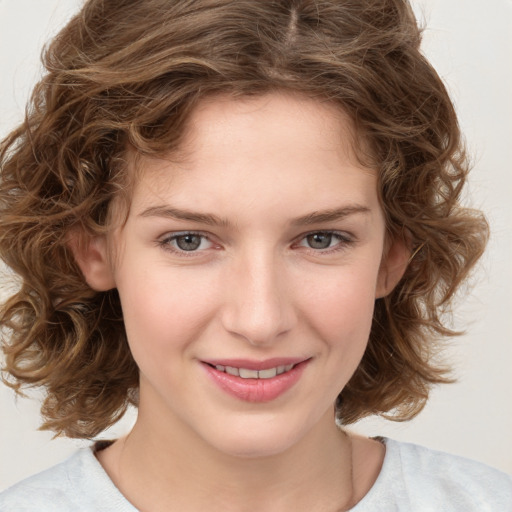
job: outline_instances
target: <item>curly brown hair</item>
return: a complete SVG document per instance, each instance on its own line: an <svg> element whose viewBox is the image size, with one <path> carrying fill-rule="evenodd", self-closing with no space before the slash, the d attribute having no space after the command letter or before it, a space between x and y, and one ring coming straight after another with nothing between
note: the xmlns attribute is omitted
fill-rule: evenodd
<svg viewBox="0 0 512 512"><path fill-rule="evenodd" d="M45 386L47 393L41 409L46 422L41 427L72 437L91 438L116 421L137 398L138 370L128 348L117 291L95 292L87 285L69 249L69 234L79 232L89 236L105 233L111 228L113 198L131 199L125 151L131 146L142 155L158 155L177 149L189 114L202 98L219 92L242 96L281 90L296 92L338 105L353 120L360 143L358 157L379 171L379 192L390 236L407 238L414 254L400 283L388 296L377 300L369 343L361 363L337 402L337 419L347 424L374 413L400 420L412 418L425 405L432 384L450 381L448 371L435 360L441 338L455 333L447 327L447 312L457 289L484 250L488 226L482 214L460 206L460 195L469 170L453 105L439 76L420 52L421 31L406 0L117 0L90 0L47 47L44 55L45 75L35 87L24 122L2 142L0 150L0 256L18 277L18 291L7 300L0 311L5 381L20 392L22 385Z"/></svg>

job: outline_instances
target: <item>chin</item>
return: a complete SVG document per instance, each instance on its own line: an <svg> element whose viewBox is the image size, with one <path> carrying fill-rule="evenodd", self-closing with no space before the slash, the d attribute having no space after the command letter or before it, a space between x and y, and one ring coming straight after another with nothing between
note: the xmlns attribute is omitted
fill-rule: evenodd
<svg viewBox="0 0 512 512"><path fill-rule="evenodd" d="M256 438L253 436L247 436L243 439L231 439L228 445L219 447L222 452L233 457L252 459L263 458L275 456L285 452L295 444L289 439L278 439L274 436L264 439Z"/></svg>
<svg viewBox="0 0 512 512"><path fill-rule="evenodd" d="M265 422L243 422L235 427L231 424L231 428L221 428L217 430L218 435L213 438L213 430L208 433L209 440L207 442L221 452L234 457L245 458L256 458L271 457L285 452L298 443L306 436L307 430L303 424L298 428L294 428L288 421L284 424L274 421L269 421Z"/></svg>

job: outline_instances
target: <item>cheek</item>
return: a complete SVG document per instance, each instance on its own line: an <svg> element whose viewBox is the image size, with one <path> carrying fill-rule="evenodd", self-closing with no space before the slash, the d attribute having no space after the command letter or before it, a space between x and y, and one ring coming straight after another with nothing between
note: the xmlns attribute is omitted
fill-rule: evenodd
<svg viewBox="0 0 512 512"><path fill-rule="evenodd" d="M173 349L178 345L186 345L192 337L214 314L216 306L214 299L216 288L214 283L210 282L206 287L204 277L200 272L186 271L177 272L169 267L155 267L147 270L135 269L131 266L132 271L123 275L122 271L117 282L122 305L128 339L135 357L141 346L146 351L148 347L159 352Z"/></svg>
<svg viewBox="0 0 512 512"><path fill-rule="evenodd" d="M376 264L372 265L358 265L357 268L331 269L323 275L304 283L307 291L302 299L301 309L306 312L310 324L314 325L315 330L321 334L323 339L348 344L356 344L364 347L368 339L372 321L375 301L375 290L377 275Z"/></svg>

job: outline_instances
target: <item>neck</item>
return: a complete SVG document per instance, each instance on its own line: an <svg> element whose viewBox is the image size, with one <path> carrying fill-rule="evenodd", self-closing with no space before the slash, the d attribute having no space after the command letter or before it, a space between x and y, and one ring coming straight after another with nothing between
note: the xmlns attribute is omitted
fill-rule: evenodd
<svg viewBox="0 0 512 512"><path fill-rule="evenodd" d="M207 510L266 512L322 510L328 512L348 509L354 499L353 456L351 439L335 426L333 418L327 416L320 422L299 442L284 451L264 456L238 456L221 452L197 438L181 425L164 426L165 422L146 422L142 414L131 433L108 449L99 458L121 492L140 510L181 510L192 511Z"/></svg>

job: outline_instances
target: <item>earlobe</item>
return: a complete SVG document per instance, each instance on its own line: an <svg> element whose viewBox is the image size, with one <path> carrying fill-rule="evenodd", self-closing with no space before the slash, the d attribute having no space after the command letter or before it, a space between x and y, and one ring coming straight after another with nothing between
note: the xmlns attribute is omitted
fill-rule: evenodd
<svg viewBox="0 0 512 512"><path fill-rule="evenodd" d="M100 291L106 291L115 288L115 282L108 255L107 241L105 236L99 236L87 238L80 236L72 236L68 244L81 271L87 283L93 290Z"/></svg>
<svg viewBox="0 0 512 512"><path fill-rule="evenodd" d="M407 240L397 238L393 240L383 255L378 277L376 291L376 298L381 298L390 294L402 278L405 272L410 259L411 253Z"/></svg>

